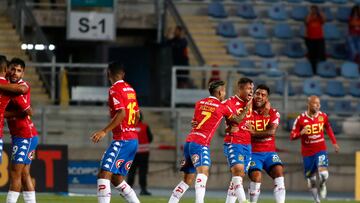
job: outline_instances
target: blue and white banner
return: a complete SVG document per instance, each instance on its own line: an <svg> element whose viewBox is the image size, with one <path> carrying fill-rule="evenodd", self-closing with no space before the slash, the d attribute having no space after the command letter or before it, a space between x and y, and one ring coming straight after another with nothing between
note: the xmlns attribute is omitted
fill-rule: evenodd
<svg viewBox="0 0 360 203"><path fill-rule="evenodd" d="M69 161L68 168L68 183L71 184L96 184L97 182L97 176L99 168L99 161Z"/></svg>

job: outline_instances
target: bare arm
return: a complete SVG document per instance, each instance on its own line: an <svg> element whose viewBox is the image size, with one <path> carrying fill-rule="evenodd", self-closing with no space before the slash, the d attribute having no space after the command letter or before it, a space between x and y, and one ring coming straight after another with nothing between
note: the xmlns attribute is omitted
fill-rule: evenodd
<svg viewBox="0 0 360 203"><path fill-rule="evenodd" d="M248 128L252 136L252 137L259 138L264 138L269 137L275 134L277 129L278 125L274 124L270 124L269 128L265 129L267 130L261 131L257 131L253 128L251 127L253 126L248 126Z"/></svg>
<svg viewBox="0 0 360 203"><path fill-rule="evenodd" d="M5 118L18 117L22 117L31 116L33 115L33 111L31 107L29 108L24 111L5 111L4 116Z"/></svg>
<svg viewBox="0 0 360 203"><path fill-rule="evenodd" d="M121 110L118 110L114 117L111 120L106 127L103 128L103 129L96 132L92 134L91 138L94 143L98 143L106 134L112 130L122 122L122 121L125 117L125 110L123 109L119 109Z"/></svg>
<svg viewBox="0 0 360 203"><path fill-rule="evenodd" d="M229 119L229 120L238 124L242 121L249 111L251 107L252 103L251 100L244 108L242 112L240 114L231 116Z"/></svg>
<svg viewBox="0 0 360 203"><path fill-rule="evenodd" d="M26 94L28 90L28 86L21 84L0 84L0 90L10 93L17 94Z"/></svg>

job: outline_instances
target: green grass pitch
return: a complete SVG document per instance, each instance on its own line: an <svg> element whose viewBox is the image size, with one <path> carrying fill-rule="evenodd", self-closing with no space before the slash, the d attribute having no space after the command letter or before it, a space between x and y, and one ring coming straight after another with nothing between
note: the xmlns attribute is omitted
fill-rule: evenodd
<svg viewBox="0 0 360 203"><path fill-rule="evenodd" d="M42 195L37 195L37 202L40 203L97 203L97 200L95 196L89 197L90 196L78 197L61 196L55 195L46 195L40 194ZM166 203L168 199L167 197L140 197L140 199L141 203ZM224 199L214 198L209 198L205 199L205 203L224 203L225 201ZM322 203L354 203L357 201L351 201L341 200L335 201L331 200L333 201L322 201ZM119 203L126 202L121 197L115 196L117 197L113 196L111 202L115 203ZM314 201L298 200L287 200L286 203L311 203ZM180 201L180 203L193 203L195 202L193 198L185 198ZM275 202L274 200L270 199L268 200L261 200L257 203L271 203ZM6 194L1 194L0 197L0 202L5 202L6 196ZM18 203L25 203L20 195Z"/></svg>

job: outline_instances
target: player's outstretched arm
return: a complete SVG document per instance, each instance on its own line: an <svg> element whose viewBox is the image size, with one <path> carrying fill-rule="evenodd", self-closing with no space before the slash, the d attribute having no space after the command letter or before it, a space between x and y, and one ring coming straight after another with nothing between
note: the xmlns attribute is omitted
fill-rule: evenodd
<svg viewBox="0 0 360 203"><path fill-rule="evenodd" d="M23 94L27 93L28 89L29 89L27 85L19 84L0 84L0 90L10 93L17 94Z"/></svg>
<svg viewBox="0 0 360 203"><path fill-rule="evenodd" d="M27 108L26 110L22 111L6 111L4 112L4 116L5 118L20 117L32 116L33 115L33 111L31 107Z"/></svg>
<svg viewBox="0 0 360 203"><path fill-rule="evenodd" d="M233 122L237 123L238 124L243 120L248 113L251 108L252 104L251 100L252 101L251 99L249 103L248 101L248 103L244 108L242 112L240 114L231 116L229 119L230 120Z"/></svg>
<svg viewBox="0 0 360 203"><path fill-rule="evenodd" d="M98 131L92 134L91 139L94 143L98 143L105 135L113 129L120 124L125 117L125 110L123 109L119 109L121 110L118 110L114 117L111 120L107 126L101 130Z"/></svg>

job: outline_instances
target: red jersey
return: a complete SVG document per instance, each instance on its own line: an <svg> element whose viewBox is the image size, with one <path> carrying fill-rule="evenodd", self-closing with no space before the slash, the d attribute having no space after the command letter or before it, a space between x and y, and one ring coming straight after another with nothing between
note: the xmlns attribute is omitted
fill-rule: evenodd
<svg viewBox="0 0 360 203"><path fill-rule="evenodd" d="M9 96L3 93L5 92L0 92L0 140L3 136L4 120L4 113L7 106L10 100L10 96ZM8 84L8 82L4 77L0 77L0 84Z"/></svg>
<svg viewBox="0 0 360 203"><path fill-rule="evenodd" d="M251 135L249 131L247 130L245 125L247 122L251 122L252 113L251 112L251 108L249 111L242 121L238 124L236 124L230 121L231 120L226 120L226 123L228 126L233 125L238 125L239 129L239 131L234 133L226 133L224 140L225 143L244 144L251 144ZM243 109L246 107L247 103L240 98L236 95L235 95L226 100L225 104L230 107L231 110L238 115L242 113Z"/></svg>
<svg viewBox="0 0 360 203"><path fill-rule="evenodd" d="M148 133L148 125L140 121L137 123L136 130L138 134L138 139L139 143L137 153L148 153L150 149L149 147L150 141Z"/></svg>
<svg viewBox="0 0 360 203"><path fill-rule="evenodd" d="M328 116L324 113L320 112L312 118L305 112L298 116L294 123L293 128L291 132L291 140L301 137L302 151L302 156L311 156L321 151L326 150L326 145L324 137L324 127L326 131L333 144L336 144L336 139L334 135L333 131L328 120ZM306 127L308 129L304 135L300 135L301 130Z"/></svg>
<svg viewBox="0 0 360 203"><path fill-rule="evenodd" d="M193 128L187 137L186 142L194 142L205 146L209 146L212 138L216 130L219 125L221 120L224 116L230 118L233 113L230 108L225 105L216 98L212 96L202 99L196 102L195 107L194 115L192 120L195 121L199 124L194 128Z"/></svg>
<svg viewBox="0 0 360 203"><path fill-rule="evenodd" d="M308 23L307 24L306 30L307 32L307 38L314 39L320 39L324 38L323 30L322 25L323 27L324 22L321 17L310 17L310 19Z"/></svg>
<svg viewBox="0 0 360 203"><path fill-rule="evenodd" d="M11 136L14 136L22 138L31 138L38 135L37 131L34 124L31 119L29 115L24 117L13 117L7 118L7 121L8 127L10 131ZM29 84L22 80L21 79L18 83L18 84L27 86L28 89L26 93L21 95L16 96L12 98L7 108L5 109L8 111L14 111L21 112L25 111L30 108L31 102L31 97L30 88Z"/></svg>
<svg viewBox="0 0 360 203"><path fill-rule="evenodd" d="M123 80L119 80L110 87L109 92L108 102L110 113L110 117L113 118L117 112L117 111L121 109L125 111L125 117L121 123L121 124L117 126L112 130L113 134L113 140L126 140L137 139L137 134L135 120L136 122L136 114L139 110L138 102L137 102L135 90L127 83Z"/></svg>
<svg viewBox="0 0 360 203"><path fill-rule="evenodd" d="M360 18L356 17L350 17L349 20L349 35L354 36L360 36Z"/></svg>
<svg viewBox="0 0 360 203"><path fill-rule="evenodd" d="M269 112L269 115L263 115L257 112L258 111L253 111L253 116L252 125L256 131L260 132L263 131L267 130L270 125L274 125L278 126L280 121L280 115L277 111L276 109L271 108ZM276 151L275 140L275 134L270 136L262 138L257 138L253 137L251 138L252 152L274 152Z"/></svg>

